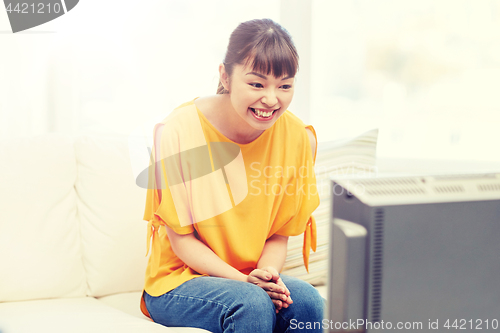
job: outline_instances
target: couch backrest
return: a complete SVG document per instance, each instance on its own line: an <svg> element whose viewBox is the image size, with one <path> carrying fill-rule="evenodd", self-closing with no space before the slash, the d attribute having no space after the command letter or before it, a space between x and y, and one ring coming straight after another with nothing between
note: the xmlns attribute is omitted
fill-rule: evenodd
<svg viewBox="0 0 500 333"><path fill-rule="evenodd" d="M136 185L129 155L128 137L123 135L111 136L93 136L79 136L75 142L75 149L78 166L78 176L75 186L78 197L78 209L80 218L83 256L83 261L86 272L88 285L88 292L90 296L102 296L116 293L142 290L147 260L145 256L147 235L146 222L142 221L146 196L146 190Z"/></svg>
<svg viewBox="0 0 500 333"><path fill-rule="evenodd" d="M0 301L14 301L32 299L85 296L87 287L84 266L82 260L82 249L77 206L77 196L74 186L77 176L77 165L72 139L58 134L34 138L0 141Z"/></svg>
<svg viewBox="0 0 500 333"><path fill-rule="evenodd" d="M130 162L127 136L82 135L75 138L53 134L30 138L4 141L0 142L0 302L61 297L102 296L115 293L142 290L146 265L146 222L142 221L146 191L136 185Z"/></svg>

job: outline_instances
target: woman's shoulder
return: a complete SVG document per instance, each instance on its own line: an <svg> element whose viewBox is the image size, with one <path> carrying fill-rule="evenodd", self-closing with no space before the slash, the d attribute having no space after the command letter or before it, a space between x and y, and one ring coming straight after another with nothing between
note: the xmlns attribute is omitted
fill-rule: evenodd
<svg viewBox="0 0 500 333"><path fill-rule="evenodd" d="M308 126L297 116L292 112L290 110L286 110L280 118L285 126L290 127L300 128L304 128Z"/></svg>
<svg viewBox="0 0 500 333"><path fill-rule="evenodd" d="M204 96L195 98L192 102L200 111L201 112L206 116L208 111L215 109L219 105L220 101L220 96L222 95L211 95L209 96Z"/></svg>
<svg viewBox="0 0 500 333"><path fill-rule="evenodd" d="M174 108L164 120L169 120L172 118L178 117L184 115L186 111L190 111L192 112L196 111L196 106L194 102L195 99L188 101Z"/></svg>
<svg viewBox="0 0 500 333"><path fill-rule="evenodd" d="M176 127L187 121L191 118L197 117L197 111L196 106L193 99L180 105L176 107L167 114L157 125L171 127Z"/></svg>
<svg viewBox="0 0 500 333"><path fill-rule="evenodd" d="M306 124L297 116L287 109L280 118L279 125L278 124L279 129L288 133L292 134L296 137L299 137L296 135L300 132L302 137L308 136L311 134L315 135L314 130L311 125Z"/></svg>
<svg viewBox="0 0 500 333"><path fill-rule="evenodd" d="M297 146L302 146L306 144L310 145L312 152L314 158L316 149L317 142L316 133L312 125L308 125L304 123L301 119L290 111L287 109L280 119L282 119L280 127L284 134L289 145L294 141Z"/></svg>
<svg viewBox="0 0 500 333"><path fill-rule="evenodd" d="M195 105L192 100L179 105L166 115L164 119L160 121L155 125L154 131L156 134L159 130L161 134L162 142L174 140L172 141L178 142L181 137L191 136L192 137L202 137L201 125L199 123L197 110Z"/></svg>

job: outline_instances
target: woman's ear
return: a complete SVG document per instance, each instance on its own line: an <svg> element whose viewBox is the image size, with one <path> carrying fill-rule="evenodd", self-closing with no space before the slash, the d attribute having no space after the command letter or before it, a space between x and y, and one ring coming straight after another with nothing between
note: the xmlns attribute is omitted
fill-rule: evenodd
<svg viewBox="0 0 500 333"><path fill-rule="evenodd" d="M229 91L229 85L230 87L229 80L229 76L225 69L225 66L222 62L219 66L219 69L220 81L223 86L225 90Z"/></svg>

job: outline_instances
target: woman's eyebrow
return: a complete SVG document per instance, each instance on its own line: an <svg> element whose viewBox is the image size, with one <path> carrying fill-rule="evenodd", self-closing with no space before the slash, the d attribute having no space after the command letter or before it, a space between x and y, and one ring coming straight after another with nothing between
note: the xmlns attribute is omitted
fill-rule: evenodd
<svg viewBox="0 0 500 333"><path fill-rule="evenodd" d="M255 72L250 72L245 75L254 75L259 77L265 80L267 80L267 77L265 75ZM289 76L285 77L281 79L282 81L285 80L290 79L295 77L293 76Z"/></svg>
<svg viewBox="0 0 500 333"><path fill-rule="evenodd" d="M250 72L245 75L254 75L259 77L265 80L267 80L267 77L266 76L256 72Z"/></svg>

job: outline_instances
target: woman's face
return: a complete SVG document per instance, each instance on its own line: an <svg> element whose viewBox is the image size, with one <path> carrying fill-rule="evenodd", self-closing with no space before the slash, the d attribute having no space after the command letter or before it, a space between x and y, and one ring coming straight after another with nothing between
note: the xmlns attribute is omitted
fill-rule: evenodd
<svg viewBox="0 0 500 333"><path fill-rule="evenodd" d="M284 76L279 78L261 73L255 71L247 66L241 65L234 65L231 77L226 80L226 89L229 87L231 103L238 116L242 118L249 126L256 130L264 130L272 126L276 121L286 110L291 102L294 92L294 77Z"/></svg>

